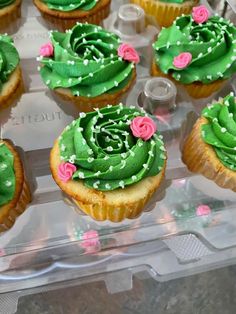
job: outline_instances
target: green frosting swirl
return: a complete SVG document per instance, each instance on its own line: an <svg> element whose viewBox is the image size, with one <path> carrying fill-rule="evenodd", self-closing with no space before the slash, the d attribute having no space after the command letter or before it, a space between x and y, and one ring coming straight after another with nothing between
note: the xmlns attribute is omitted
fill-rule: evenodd
<svg viewBox="0 0 236 314"><path fill-rule="evenodd" d="M10 5L16 1L14 0L0 0L0 9Z"/></svg>
<svg viewBox="0 0 236 314"><path fill-rule="evenodd" d="M236 172L236 100L233 95L229 95L223 99L223 103L217 103L208 107L203 110L202 115L204 117L208 120L208 124L202 125L202 137L205 142L213 147L218 157L224 166Z"/></svg>
<svg viewBox="0 0 236 314"><path fill-rule="evenodd" d="M13 155L6 145L2 142L0 142L0 206L2 206L6 204L12 200L14 196L15 190L16 181L14 169L14 157Z"/></svg>
<svg viewBox="0 0 236 314"><path fill-rule="evenodd" d="M163 73L171 74L174 79L184 84L188 84L199 81L205 84L210 83L219 79L226 79L232 76L236 71L236 28L233 24L221 17L215 16L210 17L207 22L200 24L196 24L190 15L178 17L172 26L161 31L159 37L154 45L156 63ZM184 52L188 52L192 54L192 61L186 68L182 69L175 68L173 64L174 57Z"/></svg>
<svg viewBox="0 0 236 314"><path fill-rule="evenodd" d="M74 96L96 97L105 93L114 93L124 88L131 79L134 66L134 64L123 60L118 55L117 51L120 44L119 39L116 35L109 32L98 26L89 24L78 24L68 33L52 32L51 37L52 43L54 47L54 58L44 58L40 61L45 65L40 70L43 81L52 89L59 88L69 88Z"/></svg>
<svg viewBox="0 0 236 314"><path fill-rule="evenodd" d="M0 92L1 90L3 85L8 79L11 74L16 68L19 63L19 55L16 49L13 44L13 40L9 36L5 35L0 35Z"/></svg>
<svg viewBox="0 0 236 314"><path fill-rule="evenodd" d="M125 107L121 104L118 106L109 106L100 110L86 114L80 114L80 118L74 121L65 130L59 140L61 161L74 163L77 167L77 171L73 175L73 180L83 179L84 183L87 187L103 191L107 191L131 185L149 176L155 176L162 170L165 162L166 156L165 150L161 135L155 133L149 141L143 141L142 139L134 137L130 128L131 121L137 116L145 116L144 112L139 111L133 107Z"/></svg>
<svg viewBox="0 0 236 314"><path fill-rule="evenodd" d="M43 1L48 7L49 8L53 10L64 11L82 10L87 11L91 10L94 6L95 7L99 0L43 0Z"/></svg>

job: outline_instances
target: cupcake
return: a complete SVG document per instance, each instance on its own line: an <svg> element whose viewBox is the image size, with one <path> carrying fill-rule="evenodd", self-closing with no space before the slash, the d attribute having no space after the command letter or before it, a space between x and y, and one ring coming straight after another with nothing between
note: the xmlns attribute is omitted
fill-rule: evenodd
<svg viewBox="0 0 236 314"><path fill-rule="evenodd" d="M233 93L216 103L207 107L203 110L200 118L196 122L191 133L184 144L182 155L183 162L185 163L190 171L200 173L212 180L221 187L230 189L236 192L236 100Z"/></svg>
<svg viewBox="0 0 236 314"><path fill-rule="evenodd" d="M3 232L7 230L12 227L15 222L16 218L25 211L27 204L31 201L31 197L29 188L26 182L22 163L20 159L19 155L14 147L9 142L4 140L0 140L0 203L0 232Z"/></svg>
<svg viewBox="0 0 236 314"><path fill-rule="evenodd" d="M145 205L160 185L165 173L166 161L166 152L161 136L157 131L156 125L151 118L133 107L125 107L121 104L117 106L111 106L85 114L81 113L79 118L66 127L61 136L57 139L51 152L50 163L53 178L59 186L74 202L82 211L96 220L119 222L127 218L136 218L143 210Z"/></svg>
<svg viewBox="0 0 236 314"><path fill-rule="evenodd" d="M15 20L21 16L21 0L1 0L0 3L0 30L5 29L7 26L12 24Z"/></svg>
<svg viewBox="0 0 236 314"><path fill-rule="evenodd" d="M51 32L51 42L41 47L39 59L42 65L40 72L42 79L47 86L62 98L75 104L80 111L87 112L91 111L96 107L100 108L110 104L117 104L125 94L132 86L136 76L135 63L139 62L139 57L136 51L130 45L124 44L120 44L119 38L114 34L109 32L98 26L89 24L78 24L72 30L65 33Z"/></svg>
<svg viewBox="0 0 236 314"><path fill-rule="evenodd" d="M155 17L158 24L162 27L169 27L177 17L183 14L189 14L194 6L198 4L200 0L130 0L131 2L140 6L144 9L146 13Z"/></svg>
<svg viewBox="0 0 236 314"><path fill-rule="evenodd" d="M6 108L8 106L14 103L20 96L24 90L21 71L19 63L19 55L16 49L13 44L13 40L9 36L5 35L0 35L0 94L0 109Z"/></svg>
<svg viewBox="0 0 236 314"><path fill-rule="evenodd" d="M64 31L73 27L77 22L99 24L109 15L110 11L110 6L111 0L83 0L79 1L57 0L34 0L34 3L38 9L41 13L42 17L48 22L58 29Z"/></svg>
<svg viewBox="0 0 236 314"><path fill-rule="evenodd" d="M236 27L230 22L219 16L210 16L206 7L202 5L193 9L192 15L182 16L176 19L172 26L161 31L159 37L153 46L155 51L154 61L152 67L152 75L157 76L165 76L184 86L191 97L196 98L204 98L219 90L224 83L236 72Z"/></svg>

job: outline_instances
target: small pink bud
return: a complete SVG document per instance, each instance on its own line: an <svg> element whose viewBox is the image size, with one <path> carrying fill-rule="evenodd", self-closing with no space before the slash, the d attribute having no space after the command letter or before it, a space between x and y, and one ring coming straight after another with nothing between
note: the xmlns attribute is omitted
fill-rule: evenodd
<svg viewBox="0 0 236 314"><path fill-rule="evenodd" d="M209 19L210 13L208 9L203 5L199 5L201 6L194 7L192 11L192 15L193 19L197 24L201 24L205 22Z"/></svg>
<svg viewBox="0 0 236 314"><path fill-rule="evenodd" d="M127 61L134 62L134 63L138 63L140 62L140 58L137 52L131 45L122 43L124 44L121 44L118 49L118 55L123 59Z"/></svg>
<svg viewBox="0 0 236 314"><path fill-rule="evenodd" d="M58 168L58 175L60 179L64 182L68 182L72 177L74 173L75 173L77 169L76 166L68 162L64 162L60 164Z"/></svg>
<svg viewBox="0 0 236 314"><path fill-rule="evenodd" d="M48 42L50 43L48 43L44 45L40 48L40 56L45 57L49 57L53 56L54 52L54 48L52 44L53 43Z"/></svg>
<svg viewBox="0 0 236 314"><path fill-rule="evenodd" d="M176 68L180 69L184 69L185 68L191 63L192 59L192 54L188 52L184 52L180 54L174 58L173 64Z"/></svg>
<svg viewBox="0 0 236 314"><path fill-rule="evenodd" d="M157 127L155 123L152 119L148 117L138 116L132 120L130 127L134 136L142 139L146 141L150 139L154 134L157 130Z"/></svg>
<svg viewBox="0 0 236 314"><path fill-rule="evenodd" d="M202 216L211 214L211 208L207 205L201 205L197 207L196 211L196 215L198 216Z"/></svg>

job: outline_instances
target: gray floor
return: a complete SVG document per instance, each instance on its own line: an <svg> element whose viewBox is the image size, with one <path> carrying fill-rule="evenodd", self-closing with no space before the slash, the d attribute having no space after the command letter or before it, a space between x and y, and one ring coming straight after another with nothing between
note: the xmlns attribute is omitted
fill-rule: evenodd
<svg viewBox="0 0 236 314"><path fill-rule="evenodd" d="M158 283L152 279L142 280L134 279L134 286L131 291L120 293L113 295L109 295L103 282L94 283L55 291L22 298L20 299L17 314L111 314L204 314L236 314L236 266L222 269L164 283Z"/></svg>

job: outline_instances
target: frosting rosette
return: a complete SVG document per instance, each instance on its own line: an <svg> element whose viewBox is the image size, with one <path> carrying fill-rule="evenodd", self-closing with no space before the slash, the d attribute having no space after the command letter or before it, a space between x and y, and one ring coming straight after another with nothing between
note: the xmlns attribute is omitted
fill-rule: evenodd
<svg viewBox="0 0 236 314"><path fill-rule="evenodd" d="M10 5L16 1L14 0L0 0L0 9Z"/></svg>
<svg viewBox="0 0 236 314"><path fill-rule="evenodd" d="M209 144L213 147L215 151L217 156L224 166L236 172L236 101L233 95L229 95L223 99L222 103L218 103L211 105L207 107L203 110L202 115L204 117L208 120L208 123L202 126L202 137L205 143Z"/></svg>
<svg viewBox="0 0 236 314"><path fill-rule="evenodd" d="M98 109L94 112L80 114L80 118L72 122L64 131L59 139L60 157L62 163L68 162L75 165L78 170L72 175L72 180L77 180L82 179L85 185L90 188L102 191L111 191L120 188L124 188L140 181L146 177L155 176L161 172L165 164L166 153L161 136L154 127L148 131L149 135L144 141L141 137L134 136L131 129L131 124L134 119L138 117L144 117L148 118L142 124L150 124L149 118L145 112L141 112L133 107L125 107L121 104L117 106L108 106L100 110Z"/></svg>
<svg viewBox="0 0 236 314"><path fill-rule="evenodd" d="M54 50L54 55L50 58L44 57L40 57L43 66L40 71L43 80L50 89L64 88L69 89L74 96L95 97L107 93L113 94L123 89L131 80L134 67L134 62L129 62L118 56L118 49L120 45L119 38L114 34L109 32L98 26L90 24L83 24L79 23L71 30L66 33L54 32L51 33L51 39Z"/></svg>
<svg viewBox="0 0 236 314"><path fill-rule="evenodd" d="M194 82L200 82L204 84L209 84L219 79L222 80L229 78L236 72L236 28L230 21L218 16L210 16L205 22L201 24L195 22L192 15L184 15L176 19L172 26L161 31L157 40L153 45L155 52L155 62L162 72L170 75L176 80L184 84L190 84ZM190 63L186 67L180 68L176 67L174 62L175 58L184 53L191 54L192 58ZM202 18L206 19L206 14L202 17L202 11L200 11L198 20Z"/></svg>
<svg viewBox="0 0 236 314"><path fill-rule="evenodd" d="M14 157L10 150L8 148L4 143L0 142L0 206L2 206L6 204L13 199L15 191L15 187L16 181L14 169Z"/></svg>
<svg viewBox="0 0 236 314"><path fill-rule="evenodd" d="M49 9L61 11L68 11L79 10L88 11L95 7L99 0L43 0L43 2L47 5Z"/></svg>
<svg viewBox="0 0 236 314"><path fill-rule="evenodd" d="M11 74L16 68L19 63L19 55L16 49L13 44L13 40L9 36L5 35L0 35L0 93L2 88L3 84L7 82L9 77Z"/></svg>

